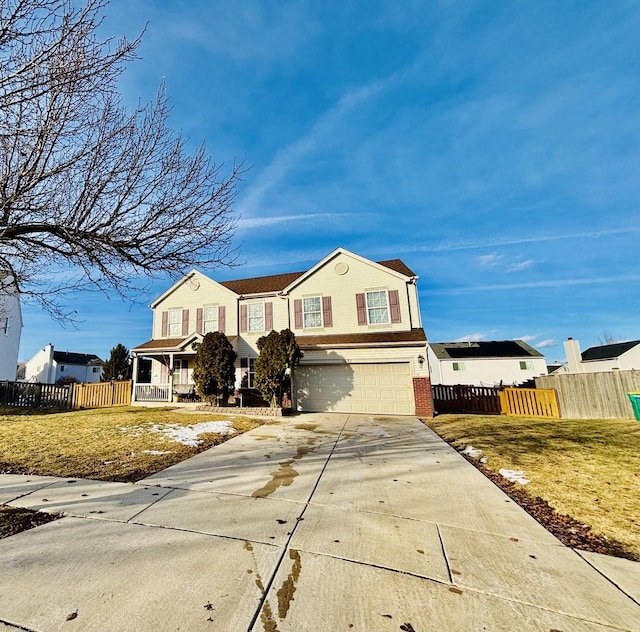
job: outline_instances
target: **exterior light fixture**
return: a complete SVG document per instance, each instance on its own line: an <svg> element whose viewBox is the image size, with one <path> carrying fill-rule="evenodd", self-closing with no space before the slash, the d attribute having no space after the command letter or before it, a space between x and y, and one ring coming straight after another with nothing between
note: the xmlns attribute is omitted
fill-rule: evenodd
<svg viewBox="0 0 640 632"><path fill-rule="evenodd" d="M421 354L420 354L417 359L421 367L423 365L425 361L425 357Z"/></svg>

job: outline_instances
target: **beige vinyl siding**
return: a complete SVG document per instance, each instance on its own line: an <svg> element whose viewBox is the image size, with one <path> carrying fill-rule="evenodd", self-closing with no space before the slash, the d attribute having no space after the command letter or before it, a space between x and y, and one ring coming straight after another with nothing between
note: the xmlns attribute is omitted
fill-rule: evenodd
<svg viewBox="0 0 640 632"><path fill-rule="evenodd" d="M290 326L296 335L361 333L379 330L403 331L411 329L409 314L410 309L406 281L391 271L343 254L339 254L324 265L292 290L289 298ZM401 319L401 323L374 325L358 325L356 303L356 294L379 289L398 291ZM294 300L315 295L331 297L333 326L329 328L295 329ZM345 264L349 267L346 274L341 275L336 272L337 264ZM417 310L417 299L413 308Z"/></svg>
<svg viewBox="0 0 640 632"><path fill-rule="evenodd" d="M233 293L214 281L202 275L196 275L200 286L196 289L191 289L188 282L183 283L156 305L153 311L153 331L152 338L157 339L162 338L162 312L174 309L189 309L189 334L196 332L197 309L205 306L214 304L225 307L225 332L226 336L237 335L238 331L238 323L237 300Z"/></svg>

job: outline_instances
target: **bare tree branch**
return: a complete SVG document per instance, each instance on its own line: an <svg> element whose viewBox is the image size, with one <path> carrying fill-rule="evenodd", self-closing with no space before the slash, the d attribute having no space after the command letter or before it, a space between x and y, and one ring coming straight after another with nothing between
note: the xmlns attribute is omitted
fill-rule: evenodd
<svg viewBox="0 0 640 632"><path fill-rule="evenodd" d="M0 0L0 268L14 281L22 296L33 298L58 319L64 315L62 304L64 292L82 287L92 287L131 298L145 278L166 274L174 279L193 266L233 265L236 254L231 241L236 222L232 208L244 166L235 162L223 174L222 165L212 163L204 146L189 154L184 137L168 128L169 105L163 85L154 101L131 110L126 109L117 90L117 80L127 63L135 59L139 40L98 40L97 32L107 0L89 0L83 8L75 8L70 0Z"/></svg>

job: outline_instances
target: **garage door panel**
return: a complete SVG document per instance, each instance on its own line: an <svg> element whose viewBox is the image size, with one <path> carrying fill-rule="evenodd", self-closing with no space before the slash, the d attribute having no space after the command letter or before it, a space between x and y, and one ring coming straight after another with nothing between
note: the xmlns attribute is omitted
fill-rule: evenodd
<svg viewBox="0 0 640 632"><path fill-rule="evenodd" d="M409 363L363 364L302 366L296 369L296 386L299 408L305 411L384 413L389 414L414 414L415 409L410 368Z"/></svg>

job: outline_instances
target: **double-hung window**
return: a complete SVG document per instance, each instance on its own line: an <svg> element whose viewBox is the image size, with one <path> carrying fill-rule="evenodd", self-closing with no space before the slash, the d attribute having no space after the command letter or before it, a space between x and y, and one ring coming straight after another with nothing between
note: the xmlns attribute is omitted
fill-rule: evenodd
<svg viewBox="0 0 640 632"><path fill-rule="evenodd" d="M464 371L465 369L465 363L463 362L453 362L453 371Z"/></svg>
<svg viewBox="0 0 640 632"><path fill-rule="evenodd" d="M170 337L180 337L182 334L182 310L180 309L168 310L167 329L167 335Z"/></svg>
<svg viewBox="0 0 640 632"><path fill-rule="evenodd" d="M322 327L322 301L320 296L313 297L309 297L303 298L303 326L305 329L310 328L318 328Z"/></svg>
<svg viewBox="0 0 640 632"><path fill-rule="evenodd" d="M247 327L249 332L259 332L265 330L265 307L264 303L249 303L247 306Z"/></svg>
<svg viewBox="0 0 640 632"><path fill-rule="evenodd" d="M367 316L369 324L386 324L390 322L389 317L388 295L386 290L378 290L374 291L366 291L366 298Z"/></svg>
<svg viewBox="0 0 640 632"><path fill-rule="evenodd" d="M202 332L204 334L218 331L218 306L209 306L203 308L202 313L203 318L202 327L203 327Z"/></svg>
<svg viewBox="0 0 640 632"><path fill-rule="evenodd" d="M255 372L255 358L241 358L241 387L246 388L254 388Z"/></svg>
<svg viewBox="0 0 640 632"><path fill-rule="evenodd" d="M520 361L519 364L521 370L532 370L533 368L533 361Z"/></svg>

